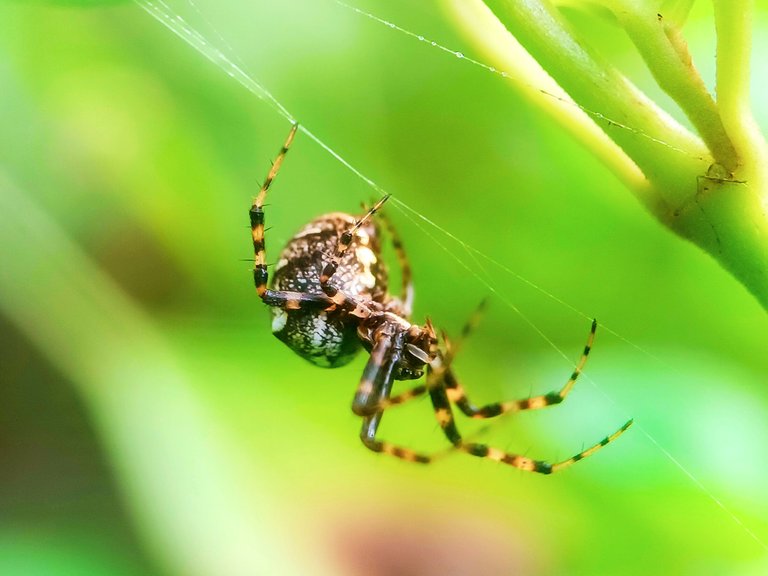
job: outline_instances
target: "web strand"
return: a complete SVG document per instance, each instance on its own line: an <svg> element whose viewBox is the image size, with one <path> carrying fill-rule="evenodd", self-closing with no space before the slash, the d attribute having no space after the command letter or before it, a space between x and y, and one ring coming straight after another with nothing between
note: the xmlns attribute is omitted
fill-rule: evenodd
<svg viewBox="0 0 768 576"><path fill-rule="evenodd" d="M279 114L290 122L295 123L295 119L265 87L256 81L214 45L208 41L181 16L177 14L162 0L133 0L138 6L180 38L255 96L269 105Z"/></svg>
<svg viewBox="0 0 768 576"><path fill-rule="evenodd" d="M392 203L425 234L483 286L491 292L535 331L552 348L572 366L570 359L548 336L493 284L478 273L427 229L427 225L456 243L474 260L484 260L585 319L592 319L588 315L515 272L508 267L473 247L392 195ZM168 6L163 0L133 0L137 5L262 101L291 123L296 123L295 117L260 83L248 74ZM641 430L644 436L717 506L763 548L768 550L768 545L751 530L700 481L647 431L636 423L636 427ZM300 125L300 130L371 188L381 195L388 194L386 190L355 167L304 125ZM337 3L407 34L456 56L460 54L370 14L345 4L339 0L333 0ZM649 352L608 328L609 332L637 350L659 362L665 364ZM587 374L583 376L615 406L623 412L628 412L597 385ZM496 70L484 64L471 59L467 60L491 71ZM623 127L637 134L644 135L630 127ZM683 152L663 142L658 142L674 150ZM558 96L542 91L547 95L563 100ZM599 114L583 110L591 115Z"/></svg>

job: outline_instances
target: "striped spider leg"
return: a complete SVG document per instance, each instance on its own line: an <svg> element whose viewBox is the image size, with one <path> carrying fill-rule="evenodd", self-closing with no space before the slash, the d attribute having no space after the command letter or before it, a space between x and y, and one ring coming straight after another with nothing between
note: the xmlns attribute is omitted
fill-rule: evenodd
<svg viewBox="0 0 768 576"><path fill-rule="evenodd" d="M437 421L446 437L456 449L478 457L488 458L528 471L548 474L563 470L574 463L591 455L617 438L633 424L631 419L615 432L594 445L565 460L553 464L507 452L475 442L465 442L457 428L451 404L455 405L466 415L475 419L484 419L520 411L542 409L562 402L574 386L585 365L593 344L598 322L593 320L588 339L577 365L567 382L560 390L524 399L490 403L479 407L471 402L453 372L451 362L456 350L444 335L448 353L437 352L434 359L429 365L426 384L411 389L382 403L380 409L404 403L425 393L429 393ZM467 323L461 335L466 338L470 330L471 323Z"/></svg>
<svg viewBox="0 0 768 576"><path fill-rule="evenodd" d="M364 418L360 433L360 438L365 446L375 452L381 452L408 461L423 463L430 463L432 457L398 445L377 438L377 433L384 411L378 407L388 398L397 375L395 372L403 356L407 354L406 332L402 331L391 332L385 324L383 330L372 350L352 405L353 412Z"/></svg>
<svg viewBox="0 0 768 576"><path fill-rule="evenodd" d="M292 143L299 125L293 124L287 138L273 164L260 190L253 201L249 214L254 252L254 264L253 275L257 293L264 302L271 306L281 306L287 309L298 309L305 307L327 308L331 304L328 298L321 295L287 291L275 291L267 288L268 278L268 272L266 260L264 217L264 203L268 191L277 174Z"/></svg>
<svg viewBox="0 0 768 576"><path fill-rule="evenodd" d="M302 309L317 310L328 310L340 307L353 316L365 317L370 315L370 310L362 303L352 298L345 298L339 297L334 299L324 293L314 293L297 290L273 290L267 288L269 278L266 260L265 231L264 224L264 203L270 187L278 173L293 141L298 128L298 124L293 124L288 136L253 202L249 212L254 254L254 264L253 275L257 293L264 303L272 307L286 310L298 310Z"/></svg>
<svg viewBox="0 0 768 576"><path fill-rule="evenodd" d="M401 279L401 286L399 299L393 298L389 306L405 319L410 321L413 305L414 293L411 266L399 235L392 222L383 211L379 216L384 223L390 236L390 241L394 249L397 258Z"/></svg>

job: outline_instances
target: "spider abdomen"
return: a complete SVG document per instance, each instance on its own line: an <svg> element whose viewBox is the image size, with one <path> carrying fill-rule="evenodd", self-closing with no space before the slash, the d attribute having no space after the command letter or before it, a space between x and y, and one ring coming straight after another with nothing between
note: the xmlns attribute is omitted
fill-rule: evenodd
<svg viewBox="0 0 768 576"><path fill-rule="evenodd" d="M272 310L273 319L272 326L273 333L299 355L316 365L326 367L338 367L351 361L361 347L357 332L358 318L349 316L338 310L326 311L314 308L288 309L275 306ZM320 283L320 275L330 255L334 254L340 234L354 225L357 218L343 213L333 213L316 218L303 227L285 246L274 269L272 286L274 290L297 292L320 295L324 293ZM378 231L374 223L368 222L357 230L348 249L342 256L331 284L346 294L364 301L382 302L386 296L387 286L386 268L381 261Z"/></svg>

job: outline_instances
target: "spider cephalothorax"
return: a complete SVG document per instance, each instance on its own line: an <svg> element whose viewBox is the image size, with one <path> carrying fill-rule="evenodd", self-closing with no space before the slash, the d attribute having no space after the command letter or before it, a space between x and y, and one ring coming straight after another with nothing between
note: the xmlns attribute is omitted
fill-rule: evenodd
<svg viewBox="0 0 768 576"><path fill-rule="evenodd" d="M560 391L521 400L494 403L479 407L470 402L451 368L452 355L449 349L442 350L430 320L422 326L410 322L412 300L411 271L402 245L391 225L389 230L401 270L402 284L399 297L389 294L386 268L381 258L379 229L373 218L390 196L384 196L360 218L339 212L327 214L309 222L287 243L275 265L271 288L267 287L268 280L264 236L264 202L268 190L293 140L298 126L294 124L287 140L252 205L250 217L255 256L254 279L259 296L272 310L272 332L299 355L316 365L331 368L347 364L363 347L370 355L352 402L352 411L363 419L360 437L368 448L407 460L427 463L435 458L377 439L377 432L382 415L387 408L426 394L430 396L439 425L456 450L502 462L524 470L545 473L558 471L593 453L616 438L631 425L632 420L597 444L562 462L551 464L510 453L478 443L464 441L455 424L452 403L471 418L489 418L508 412L537 409L561 402L571 390L585 363L594 339L596 322L592 326L587 344L572 375ZM390 396L394 381L420 379L426 370L426 382L396 396Z"/></svg>

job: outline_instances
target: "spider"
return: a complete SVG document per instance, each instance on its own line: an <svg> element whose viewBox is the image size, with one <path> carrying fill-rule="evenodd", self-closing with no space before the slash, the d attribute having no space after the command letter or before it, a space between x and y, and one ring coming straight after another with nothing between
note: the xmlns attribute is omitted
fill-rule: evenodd
<svg viewBox="0 0 768 576"><path fill-rule="evenodd" d="M557 472L594 453L617 438L632 424L632 420L596 444L565 460L552 464L463 439L456 425L452 404L473 419L485 419L512 412L539 409L562 402L573 387L585 364L593 343L597 324L593 321L586 345L573 373L561 390L525 399L493 403L478 407L469 400L451 367L455 350L444 334L442 349L430 319L422 326L410 322L413 294L410 268L403 246L390 223L385 219L401 269L402 286L400 297L388 294L386 268L380 260L379 228L373 218L390 196L384 196L360 218L339 212L323 215L306 224L285 246L274 268L272 287L268 288L264 225L264 200L294 138L299 124L294 124L249 211L254 251L254 281L258 295L272 310L272 332L299 355L319 367L337 367L349 363L362 346L370 355L352 401L352 412L362 418L360 437L366 448L408 461L430 463L439 455L427 455L380 439L376 434L384 412L388 408L426 394L430 397L438 423L451 445L450 451L458 451L504 463L522 470L546 474ZM426 382L396 396L390 396L394 381L419 379L427 371Z"/></svg>

